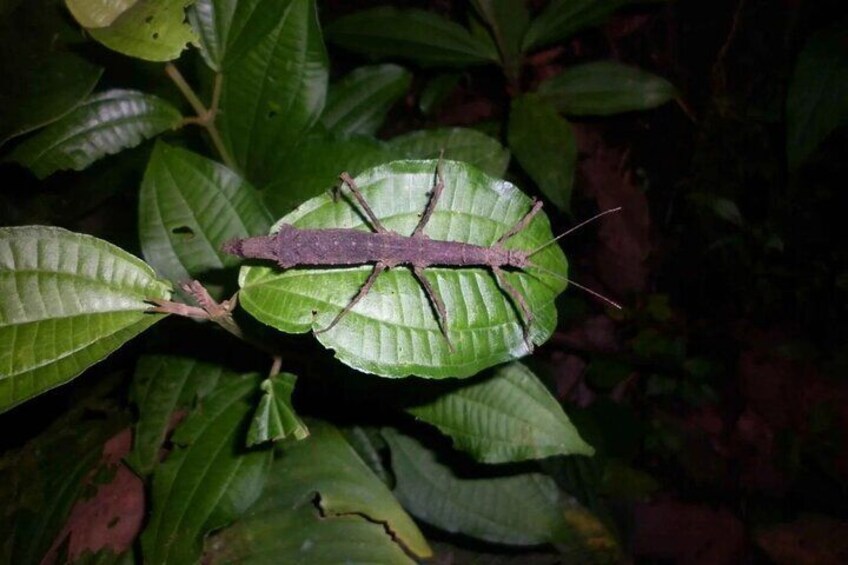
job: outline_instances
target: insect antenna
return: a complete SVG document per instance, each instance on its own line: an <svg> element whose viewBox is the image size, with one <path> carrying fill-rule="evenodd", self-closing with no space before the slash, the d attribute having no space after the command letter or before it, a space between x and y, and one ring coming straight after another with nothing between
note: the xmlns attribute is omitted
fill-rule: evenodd
<svg viewBox="0 0 848 565"><path fill-rule="evenodd" d="M527 255L528 258L532 256L562 238L574 232L584 226L609 214L621 211L623 207L618 207L610 209L601 212L588 219L581 222L533 250Z"/></svg>
<svg viewBox="0 0 848 565"><path fill-rule="evenodd" d="M536 270L563 281L605 302L615 308L619 310L623 309L621 305L596 291L593 290L555 272L544 268L533 263L529 263L529 267Z"/></svg>

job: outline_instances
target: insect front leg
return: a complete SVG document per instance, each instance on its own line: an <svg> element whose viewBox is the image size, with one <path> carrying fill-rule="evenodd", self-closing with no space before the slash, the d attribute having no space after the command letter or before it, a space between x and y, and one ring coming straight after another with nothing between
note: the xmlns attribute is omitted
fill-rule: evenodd
<svg viewBox="0 0 848 565"><path fill-rule="evenodd" d="M443 301L436 290L432 286L426 277L422 268L413 266L413 272L415 276L424 289L437 314L437 321L451 353L455 351L447 331L447 312Z"/></svg>
<svg viewBox="0 0 848 565"><path fill-rule="evenodd" d="M497 240L493 247L500 247L510 238L527 228L527 227L534 217L540 212L544 202L535 199L532 208L513 226Z"/></svg>
<svg viewBox="0 0 848 565"><path fill-rule="evenodd" d="M347 185L360 205L366 215L373 230L378 233L387 233L388 231L376 216L372 210L353 179L348 173L344 172L340 176L342 183Z"/></svg>
<svg viewBox="0 0 848 565"><path fill-rule="evenodd" d="M326 332L333 328L359 301L367 295L377 278L387 267L384 263L378 261L375 265L371 273L366 281L362 286L358 292L337 316L333 320L328 326L322 329L313 331L313 333L318 334Z"/></svg>
<svg viewBox="0 0 848 565"><path fill-rule="evenodd" d="M492 266L491 268L497 282L501 289L508 294L514 304L518 309L521 316L523 334L525 342L530 350L533 351L533 345L529 334L534 318L532 311L527 303L525 298L506 278L502 269L496 266Z"/></svg>

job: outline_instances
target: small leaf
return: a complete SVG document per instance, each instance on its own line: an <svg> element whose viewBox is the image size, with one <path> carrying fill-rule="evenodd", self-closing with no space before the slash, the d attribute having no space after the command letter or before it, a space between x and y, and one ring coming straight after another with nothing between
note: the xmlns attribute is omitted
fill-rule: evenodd
<svg viewBox="0 0 848 565"><path fill-rule="evenodd" d="M535 95L524 95L512 101L508 129L508 138L510 147L519 163L539 187L543 194L549 198L557 207L566 212L570 212L571 194L573 187L577 156L576 141L570 124L558 114L555 108Z"/></svg>
<svg viewBox="0 0 848 565"><path fill-rule="evenodd" d="M246 428L253 406L252 399L259 383L258 375L245 375L219 382L218 387L177 429L173 437L176 446L165 461L156 468L153 477L151 519L140 539L145 563L194 563L200 559L202 539L207 532L224 526L244 513L261 494L270 470L273 449L247 450L243 448Z"/></svg>
<svg viewBox="0 0 848 565"><path fill-rule="evenodd" d="M808 41L797 60L787 99L787 152L789 168L793 170L798 168L802 163L833 130L848 123L848 48L845 43L845 19L813 35Z"/></svg>
<svg viewBox="0 0 848 565"><path fill-rule="evenodd" d="M444 103L457 87L462 77L461 73L445 73L436 76L428 82L421 92L418 103L418 107L422 114L428 115L432 114Z"/></svg>
<svg viewBox="0 0 848 565"><path fill-rule="evenodd" d="M72 110L92 92L102 73L102 69L73 54L59 52L41 56L22 56L16 52L17 60L9 60L5 53L0 65L5 84L0 91L0 145L15 137L52 123Z"/></svg>
<svg viewBox="0 0 848 565"><path fill-rule="evenodd" d="M155 468L160 458L160 452L174 414L177 410L192 407L196 401L215 389L217 382L235 378L236 374L216 364L202 362L191 358L166 355L145 355L139 359L132 382L131 397L139 412L139 419L135 426L133 449L128 461L137 472L147 474Z"/></svg>
<svg viewBox="0 0 848 565"><path fill-rule="evenodd" d="M608 115L657 107L673 99L676 93L674 87L665 79L637 68L610 61L601 61L570 67L564 72L545 81L539 87L538 92L541 97L553 104L559 112L571 115Z"/></svg>
<svg viewBox="0 0 848 565"><path fill-rule="evenodd" d="M18 146L8 158L20 163L34 172L41 179L59 170L67 169L82 170L98 159L138 145L146 139L179 125L182 117L174 107L160 98L139 92L126 90L111 90L93 96L61 119Z"/></svg>
<svg viewBox="0 0 848 565"><path fill-rule="evenodd" d="M210 278L213 282L212 289L216 295L223 290L219 283L222 271L237 264L237 259L220 251L222 244L230 239L265 233L272 223L272 218L257 193L247 182L224 166L186 150L159 142L155 146L142 182L139 207L139 234L144 257L160 274L173 281L178 282L193 278Z"/></svg>
<svg viewBox="0 0 848 565"><path fill-rule="evenodd" d="M390 7L378 7L339 18L327 26L327 35L331 41L347 49L376 57L398 57L410 59L424 65L440 65L461 66L497 62L499 56L487 43L475 37L462 26L433 13L416 9L402 10Z"/></svg>
<svg viewBox="0 0 848 565"><path fill-rule="evenodd" d="M437 461L436 454L422 446L419 442L392 429L384 429L383 434L390 447L392 466L396 479L395 494L406 509L422 521L451 533L460 533L490 542L514 545L537 545L568 539L563 501L554 481L548 476L536 473L500 476L476 479L460 478L448 467Z"/></svg>
<svg viewBox="0 0 848 565"><path fill-rule="evenodd" d="M274 27L240 55L239 64L233 66L224 79L221 100L221 112L217 119L224 139L247 179L259 187L264 186L288 157L286 153L301 140L305 133L318 119L324 106L328 76L328 61L318 22L314 0L289 0Z"/></svg>
<svg viewBox="0 0 848 565"><path fill-rule="evenodd" d="M548 44L565 40L578 31L585 28L594 26L604 23L612 13L627 4L636 3L632 0L551 0L545 8L533 21L524 37L523 50L525 51Z"/></svg>
<svg viewBox="0 0 848 565"><path fill-rule="evenodd" d="M317 335L323 346L334 349L340 361L362 371L390 377L417 375L431 378L468 377L487 367L522 356L528 352L521 315L486 267L429 267L425 272L433 288L440 294L447 311L446 324L455 349L451 353L427 295L408 269L400 266L382 273L369 292L332 330ZM240 304L255 318L284 332L301 333L326 327L357 293L371 271L371 266L306 267L281 271L277 266L245 266L240 275ZM529 212L533 202L510 183L492 178L466 164L449 161L443 163L444 191L425 232L431 240L455 241L489 247ZM437 161L396 161L361 173L355 180L371 208L388 229L408 236L418 223L434 185ZM533 263L546 271L514 270L505 273L506 279L525 299L535 318L529 330L529 340L538 345L548 339L556 324L555 298L565 287L566 260L560 248L554 244L533 255ZM278 222L272 233L285 223L301 228L369 229L362 215L345 197L334 202L330 195L323 195L306 202ZM506 248L532 250L553 238L545 214L538 214L528 227L507 241Z"/></svg>
<svg viewBox="0 0 848 565"><path fill-rule="evenodd" d="M384 121L388 112L395 103L404 96L412 81L412 75L401 66L386 64L358 68L330 87L321 120L322 125L334 133L371 135L375 134Z"/></svg>
<svg viewBox="0 0 848 565"><path fill-rule="evenodd" d="M415 131L390 139L390 145L401 156L413 159L427 159L437 158L444 152L444 159L469 162L490 175L500 177L504 175L510 159L509 151L502 146L499 141L473 129L463 128L440 128L436 129Z"/></svg>
<svg viewBox="0 0 848 565"><path fill-rule="evenodd" d="M131 338L159 320L161 316L146 313L148 298L167 299L171 296L169 285L155 277L153 270L141 260L106 242L93 237L52 227L29 226L25 227L0 228L0 293L4 298L0 303L0 412L68 381L115 350Z"/></svg>
<svg viewBox="0 0 848 565"><path fill-rule="evenodd" d="M247 445L251 446L269 441L276 441L292 436L299 441L309 436L309 432L306 426L297 415L292 406L291 397L297 377L289 373L283 373L265 380L261 383L261 388L264 393L257 408L248 434Z"/></svg>
<svg viewBox="0 0 848 565"><path fill-rule="evenodd" d="M514 79L518 78L521 65L522 39L530 22L530 16L524 0L472 0L473 6L486 23L497 44L500 54L501 60L507 76Z"/></svg>
<svg viewBox="0 0 848 565"><path fill-rule="evenodd" d="M189 19L199 39L201 53L209 66L216 71L220 71L232 64L238 64L241 55L252 48L276 26L289 3L281 0L240 0L236 2L229 0L196 0L188 10Z"/></svg>
<svg viewBox="0 0 848 565"><path fill-rule="evenodd" d="M214 563L227 562L267 563L272 555L274 563L306 562L311 563L365 562L380 563L412 563L401 548L400 543L416 556L423 558L432 555L426 541L412 520L404 511L387 488L364 464L335 428L323 422L309 422L312 434L308 439L288 444L274 463L268 482L260 498L243 519L211 538L207 543L207 553Z"/></svg>
<svg viewBox="0 0 848 565"><path fill-rule="evenodd" d="M594 451L581 437L556 400L532 372L520 363L516 362L498 368L490 377L446 393L431 402L407 409L417 418L433 425L453 439L455 447L471 454L476 460L487 463L501 463L543 458L555 455L593 455Z"/></svg>
<svg viewBox="0 0 848 565"><path fill-rule="evenodd" d="M95 28L106 27L110 25L124 12L140 1L138 0L65 0L66 5L73 16L83 27L90 28Z"/></svg>
<svg viewBox="0 0 848 565"><path fill-rule="evenodd" d="M117 52L144 60L162 62L177 59L188 44L196 39L192 30L185 20L185 8L194 0L138 0L133 6L123 12L107 27L87 28L88 33L99 42Z"/></svg>
<svg viewBox="0 0 848 565"><path fill-rule="evenodd" d="M327 192L339 184L339 173L344 172L355 175L368 168L388 162L403 156L392 149L390 145L367 136L337 136L330 134L316 133L309 136L290 151L274 178L262 191L263 199L274 215L279 216L290 212L306 200Z"/></svg>

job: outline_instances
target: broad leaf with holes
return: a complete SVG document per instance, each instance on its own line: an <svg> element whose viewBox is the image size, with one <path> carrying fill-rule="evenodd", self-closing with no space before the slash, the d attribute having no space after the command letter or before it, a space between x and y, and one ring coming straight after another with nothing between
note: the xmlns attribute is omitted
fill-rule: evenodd
<svg viewBox="0 0 848 565"><path fill-rule="evenodd" d="M407 268L399 267L383 272L369 292L332 330L317 335L322 344L334 350L341 361L357 369L389 377L416 375L433 378L468 377L487 367L528 354L530 345L525 341L522 318L511 298L500 288L489 269L482 267L427 267L425 276L444 302L447 313L446 323L454 348L452 352L440 330L434 310L425 291ZM257 319L284 332L299 333L325 328L358 292L373 266L280 269L270 264L243 268L240 277L240 304ZM468 164L448 161L443 163L445 190L424 232L432 239L469 243L489 247L529 212L533 201L509 183L490 177ZM438 160L421 161L397 161L365 171L355 179L367 202L386 228L408 236L420 220L435 181ZM535 266L524 271L511 269L504 276L522 296L535 317L526 336L535 345L547 340L556 325L555 297L564 290L567 262L559 246L549 245L531 258ZM369 229L360 211L346 197L335 202L328 194L309 200L277 223L272 233L286 223L302 228L326 228ZM548 221L542 212L525 229L507 241L506 247L530 251L553 239Z"/></svg>
<svg viewBox="0 0 848 565"><path fill-rule="evenodd" d="M666 103L675 96L675 87L663 78L638 68L625 65L612 61L599 61L570 67L563 72L543 82L538 89L539 94L561 112L570 115L607 115L624 112L650 109Z"/></svg>
<svg viewBox="0 0 848 565"><path fill-rule="evenodd" d="M66 382L105 357L134 336L163 317L147 313L146 299L169 299L170 286L158 278L146 263L113 245L99 239L53 227L29 226L0 229L0 334L0 412L43 392Z"/></svg>
<svg viewBox="0 0 848 565"><path fill-rule="evenodd" d="M424 65L451 65L460 66L498 62L498 53L494 45L475 36L462 26L431 12L416 9L402 10L390 7L380 7L362 11L335 20L327 28L328 38L333 42L348 49L374 56L407 58Z"/></svg>
<svg viewBox="0 0 848 565"><path fill-rule="evenodd" d="M398 65L385 64L357 68L330 87L325 107L321 119L321 124L333 133L371 135L375 134L384 121L387 113L396 102L404 96L412 81L412 74Z"/></svg>
<svg viewBox="0 0 848 565"><path fill-rule="evenodd" d="M136 91L116 89L94 95L61 119L18 146L9 158L24 165L41 178L63 169L83 170L98 159L138 145L145 140L165 131L179 126L182 117L178 110L161 98Z"/></svg>
<svg viewBox="0 0 848 565"><path fill-rule="evenodd" d="M222 562L266 563L265 556L273 556L273 563L307 562L312 563L364 562L395 563L411 563L401 548L405 547L415 556L425 558L431 556L430 548L415 524L386 487L362 461L337 429L323 422L313 421L309 423L312 434L308 439L286 444L274 464L267 484L260 499L252 506L243 519L212 537L207 543L207 553L215 563Z"/></svg>
<svg viewBox="0 0 848 565"><path fill-rule="evenodd" d="M221 102L221 113L217 118L224 140L229 146L234 158L247 179L260 187L269 181L282 162L286 161L286 153L296 144L319 117L324 105L328 76L328 61L319 26L314 0L288 0L273 27L239 56L239 64L234 66L225 74Z"/></svg>
<svg viewBox="0 0 848 565"><path fill-rule="evenodd" d="M595 452L581 437L557 401L533 373L521 363L516 362L501 367L485 378L445 393L434 400L406 409L417 418L433 425L453 439L455 447L471 454L476 460L487 463L501 463L543 458L556 455L591 455Z"/></svg>
<svg viewBox="0 0 848 565"><path fill-rule="evenodd" d="M207 396L201 406L194 410L177 429L172 438L175 447L164 462L159 465L153 475L151 519L141 537L144 561L151 563L194 563L200 558L202 538L208 532L226 525L239 516L260 496L266 480L272 459L272 449L245 449L245 436L260 380L256 374L220 380L215 391Z"/></svg>
<svg viewBox="0 0 848 565"><path fill-rule="evenodd" d="M307 427L294 411L291 399L297 377L289 373L283 373L269 378L262 382L261 388L264 393L257 407L248 434L247 445L250 446L269 441L277 441L290 436L298 440L306 438L309 434Z"/></svg>
<svg viewBox="0 0 848 565"><path fill-rule="evenodd" d="M139 209L139 230L141 245L145 258L160 274L175 282L197 277L209 283L216 293L222 290L224 270L236 264L235 258L222 252L221 245L230 239L265 233L272 223L272 218L262 203L257 192L239 176L221 164L181 148L172 147L160 142L154 148L141 187Z"/></svg>

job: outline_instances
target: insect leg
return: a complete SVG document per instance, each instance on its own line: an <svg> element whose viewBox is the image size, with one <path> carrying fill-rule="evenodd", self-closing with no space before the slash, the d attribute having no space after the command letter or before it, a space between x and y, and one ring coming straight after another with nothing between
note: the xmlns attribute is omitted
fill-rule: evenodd
<svg viewBox="0 0 848 565"><path fill-rule="evenodd" d="M500 288L507 293L519 310L522 316L522 326L524 339L527 344L529 349L533 350L533 345L529 335L530 328L534 319L533 314L529 307L524 296L512 285L509 282L504 275L503 270L496 266L492 266L492 271Z"/></svg>
<svg viewBox="0 0 848 565"><path fill-rule="evenodd" d="M347 184L368 218L373 230L378 233L386 233L388 231L382 224L371 209L352 177L347 173L345 172L340 175L343 184Z"/></svg>
<svg viewBox="0 0 848 565"><path fill-rule="evenodd" d="M507 240L521 231L526 228L535 216L541 209L543 205L543 202L539 200L535 200L531 209L526 213L524 217L500 237L494 245L494 247L500 247Z"/></svg>
<svg viewBox="0 0 848 565"><path fill-rule="evenodd" d="M432 286L426 277L422 268L413 266L413 273L420 283L426 292L432 305L436 311L438 324L449 348L450 352L455 352L454 348L450 340L447 329L447 315L445 306L443 301L437 292Z"/></svg>
<svg viewBox="0 0 848 565"><path fill-rule="evenodd" d="M431 216L444 189L444 180L441 169L442 158L440 157L436 169L437 180L421 218L418 224L410 236L415 237L421 237L423 234L423 230L429 221Z"/></svg>
<svg viewBox="0 0 848 565"><path fill-rule="evenodd" d="M317 334L326 332L333 328L362 298L367 295L378 276L388 267L383 263L378 261L375 265L371 273L366 281L359 290L358 292L328 326L322 329L314 330L313 333Z"/></svg>

